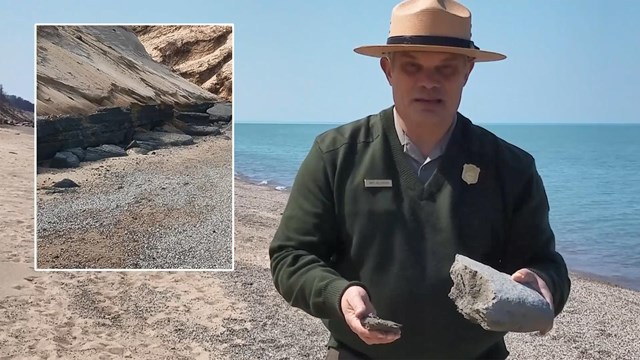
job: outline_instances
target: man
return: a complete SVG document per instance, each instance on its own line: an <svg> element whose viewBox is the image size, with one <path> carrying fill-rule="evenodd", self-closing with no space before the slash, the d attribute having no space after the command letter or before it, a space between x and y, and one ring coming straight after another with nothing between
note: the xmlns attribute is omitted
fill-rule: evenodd
<svg viewBox="0 0 640 360"><path fill-rule="evenodd" d="M381 58L380 65L392 89L394 107L319 135L299 170L285 211L270 248L272 274L276 288L289 303L323 320L331 334L327 359L349 359L506 358L508 354L503 339L504 333L487 331L463 318L448 297L452 284L449 271L456 254L462 254L512 275L513 280L534 288L548 300L557 315L567 301L570 285L564 260L555 250L555 239L548 220L548 201L533 159L529 154L475 125L457 111L463 89L476 62L503 60L505 55L480 50L471 40L471 15L463 5L451 0L407 0L397 5L392 12L389 38L386 45L358 47L356 53ZM402 331L385 332L365 329L360 321L369 313L403 324ZM551 325L539 331L546 334Z"/></svg>

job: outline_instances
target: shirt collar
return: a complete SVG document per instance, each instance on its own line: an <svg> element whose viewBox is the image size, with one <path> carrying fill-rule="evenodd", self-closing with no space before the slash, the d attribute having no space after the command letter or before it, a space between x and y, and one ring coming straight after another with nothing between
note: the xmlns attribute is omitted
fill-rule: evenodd
<svg viewBox="0 0 640 360"><path fill-rule="evenodd" d="M402 120L400 116L397 112L395 105L393 111L395 128L399 140L404 149L404 152L409 154L415 159L421 162L427 162L441 156L444 152L457 122L457 115L454 119L448 130L426 158L422 155L417 146L413 144L402 128L400 124Z"/></svg>

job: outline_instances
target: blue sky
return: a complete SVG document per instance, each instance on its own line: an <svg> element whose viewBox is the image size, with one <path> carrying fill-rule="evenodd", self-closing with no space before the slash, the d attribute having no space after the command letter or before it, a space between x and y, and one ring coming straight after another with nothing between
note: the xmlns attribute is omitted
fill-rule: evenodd
<svg viewBox="0 0 640 360"><path fill-rule="evenodd" d="M234 97L235 119L239 122L283 122L344 123L378 111L391 104L391 93L376 59L354 54L353 48L360 45L382 43L386 40L391 9L396 1L359 0L324 2L296 1L107 1L0 1L0 42L3 54L0 58L0 81L8 92L33 101L33 23L234 23ZM596 122L640 123L636 108L639 101L640 73L637 66L640 56L640 29L635 23L640 13L640 1L615 2L615 6L607 7L608 2L588 0L578 2L466 0L464 4L473 12L473 39L481 48L505 53L509 58L502 62L478 64L465 90L460 111L478 123Z"/></svg>

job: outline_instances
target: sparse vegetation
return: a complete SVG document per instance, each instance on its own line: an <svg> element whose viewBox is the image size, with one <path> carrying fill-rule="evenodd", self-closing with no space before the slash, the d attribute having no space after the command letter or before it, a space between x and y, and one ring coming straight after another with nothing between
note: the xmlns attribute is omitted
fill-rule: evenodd
<svg viewBox="0 0 640 360"><path fill-rule="evenodd" d="M5 92L2 84L0 84L0 124L20 125L29 126L33 126L34 104L18 96L10 95Z"/></svg>
<svg viewBox="0 0 640 360"><path fill-rule="evenodd" d="M2 84L0 84L0 104L8 104L13 107L21 110L30 112L34 112L34 104L29 101L22 98L18 96L12 95L5 93L4 89Z"/></svg>
<svg viewBox="0 0 640 360"><path fill-rule="evenodd" d="M3 88L2 84L0 84L0 104L2 104L6 102L7 101Z"/></svg>

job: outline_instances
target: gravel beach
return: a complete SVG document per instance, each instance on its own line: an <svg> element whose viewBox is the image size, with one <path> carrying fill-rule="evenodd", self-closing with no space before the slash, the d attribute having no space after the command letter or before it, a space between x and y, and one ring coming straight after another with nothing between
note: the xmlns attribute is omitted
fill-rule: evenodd
<svg viewBox="0 0 640 360"><path fill-rule="evenodd" d="M134 155L83 163L80 168L63 170L39 168L38 185L37 230L38 268L47 269L232 269L232 242L232 170L231 161L232 141L227 137L200 137L195 145L160 149L149 155ZM69 178L81 186L76 188L51 190L50 185L64 178Z"/></svg>
<svg viewBox="0 0 640 360"><path fill-rule="evenodd" d="M640 346L640 293L571 273L572 289L569 301L564 310L555 320L555 326L546 336L540 336L535 333L512 333L507 335L506 340L511 359L633 359L638 357ZM257 265L264 275L253 277L259 279L265 278L257 293L267 296L275 307L284 302L274 290L269 276L267 247L275 231L288 196L286 192L277 191L264 186L255 185L235 179L236 249L239 259L246 259ZM297 310L285 307L287 323L286 329L297 329L298 334L291 338L286 352L271 358L311 359L323 359L324 350L320 345L324 344L328 334L320 322ZM260 347L256 344L253 354L261 355ZM242 277L243 272L241 267L236 273ZM266 331L279 331L267 327ZM314 357L306 356L312 353Z"/></svg>
<svg viewBox="0 0 640 360"><path fill-rule="evenodd" d="M235 272L35 272L29 268L32 240L30 231L17 222L30 220L33 203L28 192L22 194L22 217L9 224L21 234L16 238L0 238L2 249L12 246L21 253L1 253L0 263L13 267L0 284L0 358L21 359L215 359L324 359L328 334L319 321L288 305L276 292L271 282L267 249L287 200L287 193L235 180ZM557 319L555 328L545 337L529 334L511 334L507 337L512 359L635 359L640 347L640 293L573 276L573 292L565 311ZM22 183L9 183L9 188L26 189L26 172Z"/></svg>

